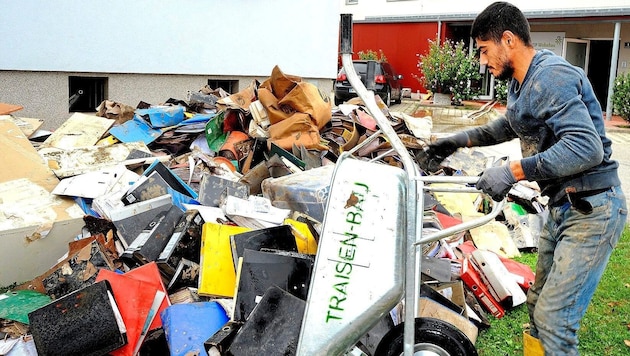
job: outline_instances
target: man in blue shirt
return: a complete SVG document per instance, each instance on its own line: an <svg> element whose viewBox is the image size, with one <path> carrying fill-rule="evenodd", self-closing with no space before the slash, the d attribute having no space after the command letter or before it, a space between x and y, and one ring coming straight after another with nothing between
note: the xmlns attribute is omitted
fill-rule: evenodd
<svg viewBox="0 0 630 356"><path fill-rule="evenodd" d="M519 138L523 158L498 167L486 168L477 183L477 187L497 201L503 200L515 182L523 180L536 182L549 200L549 214L539 241L535 284L529 289L527 302L530 316L531 335L540 339L547 355L578 355L577 331L627 219L627 208L617 172L618 163L611 159L611 141L606 136L601 107L583 70L546 50L538 51L532 46L528 21L519 9L507 2L495 2L478 15L472 26L471 35L475 40L480 54L480 62L498 79L510 79L506 114L488 124L439 139L430 145L427 154L435 162L440 162L460 147L487 146Z"/></svg>

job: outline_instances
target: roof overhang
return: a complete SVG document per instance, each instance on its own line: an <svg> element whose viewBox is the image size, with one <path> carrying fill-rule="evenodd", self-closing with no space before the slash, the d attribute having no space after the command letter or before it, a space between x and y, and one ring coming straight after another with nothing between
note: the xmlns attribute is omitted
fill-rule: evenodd
<svg viewBox="0 0 630 356"><path fill-rule="evenodd" d="M600 8L578 9L538 10L524 11L524 14L528 19L530 23L534 23L541 22L545 23L554 22L613 22L630 22L630 7L624 7L622 8ZM368 16L363 20L357 20L356 23L389 23L412 22L472 22L479 13L454 13L452 14L434 14L418 15L396 16Z"/></svg>

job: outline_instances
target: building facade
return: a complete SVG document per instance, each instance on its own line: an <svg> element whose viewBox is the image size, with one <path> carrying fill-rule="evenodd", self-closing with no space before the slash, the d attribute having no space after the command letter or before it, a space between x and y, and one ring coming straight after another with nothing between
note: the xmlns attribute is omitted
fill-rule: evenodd
<svg viewBox="0 0 630 356"><path fill-rule="evenodd" d="M546 48L564 57L572 63L585 69L603 108L607 108L611 82L619 73L627 72L630 59L630 3L625 0L604 0L596 2L581 0L569 1L513 0L513 4L519 7L530 21L532 39L536 48ZM341 0L341 13L351 13L353 17L353 51L382 51L386 58L403 76L403 84L413 92L425 90L416 76L420 75L417 56L428 52L429 40L462 40L474 47L469 35L472 23L477 14L494 1L489 0L479 1L454 0L442 1L414 0ZM485 97L491 98L493 94L493 79L487 73L482 87Z"/></svg>
<svg viewBox="0 0 630 356"><path fill-rule="evenodd" d="M50 1L37 0L29 1L0 0L0 101L25 107L15 115L44 120L43 129L54 130L75 111L92 112L105 98L133 106L142 101L152 104L160 104L171 98L185 100L189 91L196 91L206 85L235 92L248 86L254 81L267 79L276 65L285 73L299 76L328 92L337 71L335 59L338 51L339 3L335 1L315 2L304 0L253 1L249 0L220 1L166 0L114 0L105 2L72 0Z"/></svg>

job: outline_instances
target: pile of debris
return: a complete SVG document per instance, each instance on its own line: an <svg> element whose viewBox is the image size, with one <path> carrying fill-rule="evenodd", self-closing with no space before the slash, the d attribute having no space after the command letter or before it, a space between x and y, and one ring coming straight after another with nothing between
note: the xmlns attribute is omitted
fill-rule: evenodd
<svg viewBox="0 0 630 356"><path fill-rule="evenodd" d="M340 155L351 150L357 158L402 168L402 164L386 138L380 135L375 121L359 100L333 108L327 95L297 76L285 74L276 66L269 79L233 94L205 87L182 100L170 99L158 105L141 102L135 107L109 100L102 102L95 115L76 113L49 135L35 136L37 121L10 115L0 116L0 142L5 170L0 181L0 236L5 246L0 264L0 284L16 284L0 297L1 355L197 355L294 354L313 271L335 164ZM423 246L421 309L418 316L432 316L455 325L474 344L479 329L488 328L487 312L498 318L524 302L524 293L534 279L531 269L510 259L523 249L536 247L536 229L544 204L533 188L519 185L509 193L515 202L509 203L499 221ZM433 193L425 195L423 231L441 230L483 213L488 199L480 194L460 195ZM431 137L431 117L418 118L390 110L380 101L379 106L414 158ZM491 159L471 150L459 150L435 174L478 174ZM356 343L355 352L374 355L381 339L400 322L400 308L395 308Z"/></svg>

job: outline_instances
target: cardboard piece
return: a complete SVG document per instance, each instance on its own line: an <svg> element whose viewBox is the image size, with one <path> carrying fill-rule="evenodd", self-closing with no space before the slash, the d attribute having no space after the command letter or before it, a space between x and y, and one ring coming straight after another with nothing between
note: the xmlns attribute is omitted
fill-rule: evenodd
<svg viewBox="0 0 630 356"><path fill-rule="evenodd" d="M7 168L0 171L0 195L2 199L0 206L0 237L3 247L0 253L0 286L23 282L43 273L67 252L67 244L80 232L84 224L82 218L84 214L80 207L70 198L56 196L51 193L59 181L46 165L23 133L12 120L0 119L0 165Z"/></svg>
<svg viewBox="0 0 630 356"><path fill-rule="evenodd" d="M26 137L30 137L35 132L44 124L44 120L39 119L19 117L12 115L0 115L0 119L9 119L13 121L22 131Z"/></svg>
<svg viewBox="0 0 630 356"><path fill-rule="evenodd" d="M262 83L258 89L258 98L265 108L270 121L269 132L270 141L285 149L290 150L293 144L302 145L308 148L324 150L321 144L319 132L330 120L332 116L330 99L313 84L303 81L300 77L283 73L278 66L274 66L270 77Z"/></svg>
<svg viewBox="0 0 630 356"><path fill-rule="evenodd" d="M115 120L115 125L121 124L133 118L134 113L135 109L128 105L121 103L109 100L104 100L96 109L97 112L96 115L101 117L105 117L109 119Z"/></svg>
<svg viewBox="0 0 630 356"><path fill-rule="evenodd" d="M439 293L444 296L463 310L463 315L467 316L467 307L464 288L462 280L452 281L453 282L440 283L436 285L431 285L431 287Z"/></svg>
<svg viewBox="0 0 630 356"><path fill-rule="evenodd" d="M113 239L111 236L106 236L102 234L98 234L93 236L88 237L68 243L66 253L56 264L40 275L30 280L16 286L13 290L32 290L47 294L48 290L44 284L49 282L49 288L55 288L54 280L50 279L50 275L57 274L66 267L66 272L70 274L75 273L70 279L75 279L70 282L75 287L65 289L69 291L70 289L74 290L94 281L93 277L98 271L94 265L90 260L94 252L101 258L92 260L97 263L99 267L112 268L108 262L98 260L104 258L110 261L117 256ZM77 272L83 267L80 278L77 279ZM87 283L80 282L83 278L88 279ZM94 249L93 243L98 244L98 248ZM76 269L72 270L73 265Z"/></svg>
<svg viewBox="0 0 630 356"><path fill-rule="evenodd" d="M32 287L37 290L40 282L42 290L53 299L57 299L86 286L94 282L98 272L101 269L113 270L114 268L111 252L104 245L104 236L98 237L91 237L77 241L73 241L69 246L69 252L67 257L49 270L43 275L31 281Z"/></svg>
<svg viewBox="0 0 630 356"><path fill-rule="evenodd" d="M501 222L497 221L492 221L481 226L470 229L469 232L475 245L480 249L488 250L506 258L511 258L520 256L520 253L513 239L512 239L507 226Z"/></svg>
<svg viewBox="0 0 630 356"><path fill-rule="evenodd" d="M81 113L75 113L68 119L47 138L40 146L40 148L51 147L66 149L82 147L94 146L116 121L93 115L89 115Z"/></svg>
<svg viewBox="0 0 630 356"><path fill-rule="evenodd" d="M97 146L69 149L62 149L50 147L46 148L41 148L37 151L57 177L62 178L93 171L122 164L128 165L155 161L153 160L169 159L170 156L153 157L151 152L143 142L133 142L131 143L119 143L108 146ZM151 157L128 159L128 157L136 150L149 153Z"/></svg>
<svg viewBox="0 0 630 356"><path fill-rule="evenodd" d="M464 316L446 307L440 303L430 298L421 297L419 301L419 308L417 317L428 317L438 319L450 323L465 334L471 341L474 344L478 335L478 328Z"/></svg>

